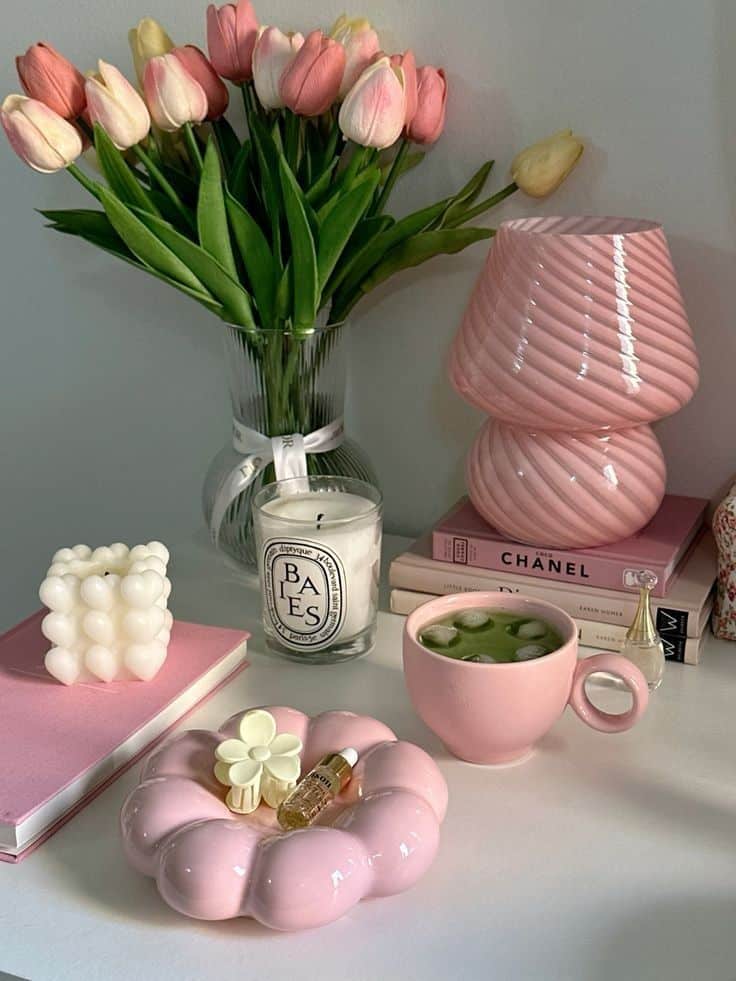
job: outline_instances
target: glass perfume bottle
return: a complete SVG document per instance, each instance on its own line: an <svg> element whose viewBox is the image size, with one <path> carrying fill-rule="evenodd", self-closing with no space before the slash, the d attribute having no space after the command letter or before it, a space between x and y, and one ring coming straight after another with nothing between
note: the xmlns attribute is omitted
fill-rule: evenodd
<svg viewBox="0 0 736 981"><path fill-rule="evenodd" d="M665 658L663 644L656 630L652 616L650 598L652 589L658 581L657 575L648 570L642 570L636 578L640 591L639 601L634 619L628 631L620 653L637 666L645 676L650 693L660 686L663 677L665 665Z"/></svg>
<svg viewBox="0 0 736 981"><path fill-rule="evenodd" d="M337 753L331 753L322 758L317 764L297 785L290 795L280 805L277 812L278 822L284 830L291 830L309 826L350 781L353 769L358 759L358 752L352 748L346 748Z"/></svg>

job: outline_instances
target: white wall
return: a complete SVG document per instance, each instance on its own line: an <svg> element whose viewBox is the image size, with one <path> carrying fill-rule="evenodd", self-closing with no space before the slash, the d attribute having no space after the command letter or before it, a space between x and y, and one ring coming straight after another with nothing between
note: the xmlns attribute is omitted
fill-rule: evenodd
<svg viewBox="0 0 736 981"><path fill-rule="evenodd" d="M486 156L496 155L499 183L516 148L565 125L573 125L591 144L577 173L556 197L542 205L514 198L495 218L542 212L612 213L660 218L667 230L702 358L702 387L689 408L657 427L669 461L671 490L710 495L736 467L733 379L736 343L732 322L736 188L736 2L729 0L365 0L362 11L386 31L386 47L413 46L421 60L446 65L452 87L447 134L400 196L401 211L434 200L460 185ZM0 628L35 608L35 586L51 552L62 543L181 538L200 525L199 494L204 469L228 431L228 410L217 325L189 301L85 246L45 232L32 208L83 204L84 196L65 175L44 179L23 168L3 143L0 287L3 303L0 373L0 519L5 573L0 596ZM447 390L442 360L485 252L482 244L458 257L434 262L377 292L354 317L351 431L373 455L384 485L388 528L415 533L428 523L462 491L461 463L481 418ZM141 15L158 15L178 41L203 41L204 0L3 0L0 63L4 90L17 90L12 57L36 39L48 39L86 70L98 55L127 67L126 31ZM300 29L315 26L297 0L260 0L261 19ZM342 0L315 3L325 25L342 10Z"/></svg>

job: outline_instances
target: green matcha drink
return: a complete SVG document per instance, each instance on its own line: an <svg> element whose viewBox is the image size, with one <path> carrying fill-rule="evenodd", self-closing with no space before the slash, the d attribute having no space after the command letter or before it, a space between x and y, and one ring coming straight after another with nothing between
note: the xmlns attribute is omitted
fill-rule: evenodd
<svg viewBox="0 0 736 981"><path fill-rule="evenodd" d="M424 627L419 635L419 642L432 651L455 659L481 663L501 663L531 660L552 652L561 646L563 641L559 632L547 622L538 618L526 618L501 610L485 610L478 607L455 612Z"/></svg>

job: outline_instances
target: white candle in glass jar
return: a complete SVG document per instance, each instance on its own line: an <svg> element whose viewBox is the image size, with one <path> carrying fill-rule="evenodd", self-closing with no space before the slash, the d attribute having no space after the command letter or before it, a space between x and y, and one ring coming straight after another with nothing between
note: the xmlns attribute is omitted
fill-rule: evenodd
<svg viewBox="0 0 736 981"><path fill-rule="evenodd" d="M281 643L295 652L317 652L348 642L370 628L376 616L381 536L380 503L358 493L341 489L317 490L315 486L327 486L334 480L338 487L346 483L336 478L295 478L293 487L283 487L283 492L262 503L255 511L265 618ZM292 483L285 480L278 488Z"/></svg>

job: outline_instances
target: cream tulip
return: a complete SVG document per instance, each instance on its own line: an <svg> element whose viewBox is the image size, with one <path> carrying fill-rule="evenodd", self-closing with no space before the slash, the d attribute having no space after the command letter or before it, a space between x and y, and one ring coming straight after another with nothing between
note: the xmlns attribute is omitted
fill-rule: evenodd
<svg viewBox="0 0 736 981"><path fill-rule="evenodd" d="M258 36L253 53L252 67L253 71L253 79L257 96L262 106L267 109L276 109L283 108L285 104L280 93L280 80L304 43L304 38L301 33L285 34L276 27L264 26L259 29Z"/></svg>
<svg viewBox="0 0 736 981"><path fill-rule="evenodd" d="M130 30L128 36L136 73L141 89L143 85L143 77L146 64L153 57L169 53L175 46L171 38L160 23L153 18L147 17L139 21L136 27Z"/></svg>
<svg viewBox="0 0 736 981"><path fill-rule="evenodd" d="M208 100L204 90L173 53L150 58L144 72L144 92L153 122L164 132L174 132L188 123L201 123L208 113Z"/></svg>
<svg viewBox="0 0 736 981"><path fill-rule="evenodd" d="M342 81L339 92L339 98L343 100L363 72L370 64L380 49L379 37L366 18L349 18L343 14L336 21L331 29L330 36L344 46L346 57L346 62Z"/></svg>
<svg viewBox="0 0 736 981"><path fill-rule="evenodd" d="M522 150L514 159L511 165L511 176L519 188L527 194L536 198L545 197L558 188L580 159L584 149L584 143L570 129L561 131Z"/></svg>
<svg viewBox="0 0 736 981"><path fill-rule="evenodd" d="M391 146L400 136L405 123L406 109L405 78L402 69L392 66L388 57L381 57L365 70L348 94L340 110L338 119L341 130L346 138L360 145L381 150Z"/></svg>
<svg viewBox="0 0 736 981"><path fill-rule="evenodd" d="M151 124L149 113L143 100L133 86L117 68L101 60L98 63L98 73L88 78L85 87L89 114L92 123L98 123L106 132L118 150L126 150L142 141L148 135Z"/></svg>
<svg viewBox="0 0 736 981"><path fill-rule="evenodd" d="M52 173L70 166L81 155L83 147L81 136L74 126L40 101L14 94L7 97L0 108L0 121L12 148L23 161L39 173Z"/></svg>

